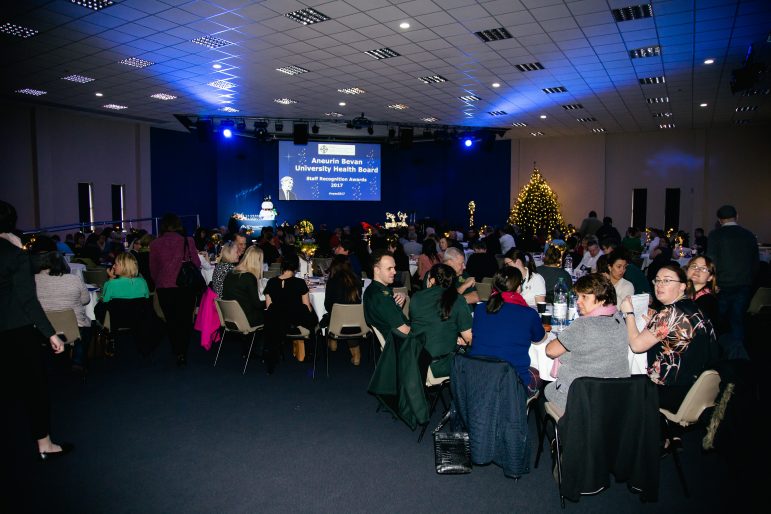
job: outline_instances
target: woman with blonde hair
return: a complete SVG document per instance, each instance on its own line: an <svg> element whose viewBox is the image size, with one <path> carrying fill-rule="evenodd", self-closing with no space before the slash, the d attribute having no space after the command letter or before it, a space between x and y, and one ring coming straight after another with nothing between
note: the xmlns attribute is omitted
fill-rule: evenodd
<svg viewBox="0 0 771 514"><path fill-rule="evenodd" d="M223 285L226 277L235 267L238 260L238 249L235 242L229 241L223 245L212 275L211 287L218 297L222 297Z"/></svg>
<svg viewBox="0 0 771 514"><path fill-rule="evenodd" d="M117 256L113 265L107 272L110 279L104 284L102 292L102 302L109 302L112 298L123 299L149 298L149 290L146 282L143 278L139 276L139 271L137 259L130 253L122 253Z"/></svg>
<svg viewBox="0 0 771 514"><path fill-rule="evenodd" d="M240 263L223 279L222 298L226 300L236 300L244 312L251 326L263 325L264 319L264 304L259 297L259 281L262 277L263 269L263 251L257 246L250 246L244 254Z"/></svg>

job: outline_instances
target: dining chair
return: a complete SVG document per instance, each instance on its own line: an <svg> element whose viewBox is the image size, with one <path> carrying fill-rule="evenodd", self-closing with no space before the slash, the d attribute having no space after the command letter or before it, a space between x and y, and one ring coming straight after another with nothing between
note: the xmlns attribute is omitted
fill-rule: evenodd
<svg viewBox="0 0 771 514"><path fill-rule="evenodd" d="M326 344L326 376L329 377L329 350L328 341L331 339L337 341L347 341L357 339L365 339L372 336L372 332L366 322L363 308L363 304L343 304L335 303L332 307L329 324L323 339ZM316 361L318 354L318 344L322 334L320 329L315 342L314 349L314 361L312 378L315 379L316 369Z"/></svg>
<svg viewBox="0 0 771 514"><path fill-rule="evenodd" d="M477 282L475 285L480 301L488 301L490 297L492 290L492 286L490 283L482 282Z"/></svg>
<svg viewBox="0 0 771 514"><path fill-rule="evenodd" d="M492 285L494 280L494 277L483 277L481 282L484 283ZM477 284L478 286L478 283Z"/></svg>
<svg viewBox="0 0 771 514"><path fill-rule="evenodd" d="M449 390L450 380L450 376L445 376L435 377L429 365L425 385L425 393L430 402L429 411L429 421L435 411L437 403L441 399L444 409L442 417L446 414L449 409L449 405L444 397L444 391ZM428 426L427 422L421 429L417 442L421 442Z"/></svg>
<svg viewBox="0 0 771 514"><path fill-rule="evenodd" d="M767 306L771 306L771 288L767 287L759 287L753 296L748 307L747 312L748 314L753 315L758 314L763 307Z"/></svg>
<svg viewBox="0 0 771 514"><path fill-rule="evenodd" d="M658 493L660 461L659 452L660 437L658 395L655 384L645 375L634 375L628 378L611 378L579 377L571 383L564 411L553 402L545 401L545 410L534 467L538 467L543 448L543 440L549 422L555 427L552 447L561 506L565 508L565 498L577 502L582 495L596 495L610 486L609 474L613 474L617 482L627 482L630 491L639 493L641 501L656 501Z"/></svg>
<svg viewBox="0 0 771 514"><path fill-rule="evenodd" d="M219 344L219 347L215 358L214 367L216 367L220 352L224 343L225 337L228 332L233 332L252 336L242 374L245 374L250 358L255 338L258 332L263 331L264 325L251 326L239 303L235 300L230 300L216 299L215 303L221 316L223 323L224 332Z"/></svg>
<svg viewBox="0 0 771 514"><path fill-rule="evenodd" d="M669 423L674 423L684 427L690 427L698 423L704 410L715 406L721 380L719 373L714 370L704 370L691 387L676 412L661 408L659 410L665 421L665 432L668 437ZM678 454L678 448L671 444L669 453L671 453L685 496L689 496L685 475Z"/></svg>
<svg viewBox="0 0 771 514"><path fill-rule="evenodd" d="M268 279L273 278L279 276L281 273L279 269L268 269L270 270L264 272L262 277Z"/></svg>
<svg viewBox="0 0 771 514"><path fill-rule="evenodd" d="M73 309L63 309L65 310L45 311L46 316L53 327L56 333L67 344L73 344L76 340L80 339L80 333L75 312Z"/></svg>

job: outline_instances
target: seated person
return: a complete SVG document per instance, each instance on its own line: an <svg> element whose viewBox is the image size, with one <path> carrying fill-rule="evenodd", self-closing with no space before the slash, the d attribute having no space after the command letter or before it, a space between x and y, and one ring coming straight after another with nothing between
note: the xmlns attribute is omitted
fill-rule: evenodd
<svg viewBox="0 0 771 514"><path fill-rule="evenodd" d="M329 269L329 277L326 285L324 305L327 312L320 322L320 327L328 327L334 304L360 304L362 300L361 281L352 271L348 258L343 255L336 255L332 260ZM349 342L350 351L352 356L351 361L353 365L359 366L361 358L361 352L358 340L352 338ZM337 342L329 339L329 349L334 352L337 348Z"/></svg>
<svg viewBox="0 0 771 514"><path fill-rule="evenodd" d="M470 244L474 253L470 255L466 264L466 270L469 275L474 277L476 282L481 282L484 277L493 277L498 270L498 262L494 255L488 252L485 240L479 240Z"/></svg>
<svg viewBox="0 0 771 514"><path fill-rule="evenodd" d="M459 295L455 286L455 272L449 265L437 264L429 270L425 288L415 294L411 299L409 308L412 330L415 334L426 333L425 351L429 354L431 371L435 377L449 376L456 345L466 345L471 342L472 330L472 319L471 312L463 297Z"/></svg>
<svg viewBox="0 0 771 514"><path fill-rule="evenodd" d="M516 267L504 266L494 277L492 293L488 302L477 304L474 311L473 330L473 340L470 355L494 357L508 362L516 369L529 396L533 396L538 390L540 382L537 371L530 367L529 351L531 343L542 341L547 337L539 315L534 309L529 307L519 292L522 284L522 274Z"/></svg>
<svg viewBox="0 0 771 514"><path fill-rule="evenodd" d="M690 299L694 301L703 314L708 317L717 333L721 334L724 328L720 323L718 303L716 293L717 288L716 279L716 269L713 261L708 256L698 256L691 259L686 267L687 271L688 283L687 294Z"/></svg>
<svg viewBox="0 0 771 514"><path fill-rule="evenodd" d="M635 294L635 289L632 283L624 278L630 258L627 252L623 249L617 249L607 255L607 273L615 289L618 306L624 298Z"/></svg>
<svg viewBox="0 0 771 514"><path fill-rule="evenodd" d="M504 266L511 266L517 268L522 275L523 279L521 290L521 295L530 307L535 307L537 303L545 301L546 297L546 290L544 278L536 272L535 264L532 255L524 252L515 248L513 248L504 255ZM568 286L573 280L565 282Z"/></svg>
<svg viewBox="0 0 771 514"><path fill-rule="evenodd" d="M569 273L562 268L562 252L558 247L551 245L546 250L543 261L543 265L537 267L535 272L544 278L545 296L545 300L548 304L553 302L553 295L554 287L562 277L565 284L569 286L572 284L572 279Z"/></svg>
<svg viewBox="0 0 771 514"><path fill-rule="evenodd" d="M576 269L586 273L597 271L597 260L603 253L600 247L598 238L593 235L583 237L582 244L586 247L581 260L576 268Z"/></svg>
<svg viewBox="0 0 771 514"><path fill-rule="evenodd" d="M110 279L105 282L102 291L102 301L108 303L113 299L126 299L149 298L149 290L146 281L139 275L137 259L130 253L123 253L116 256L113 266L106 271Z"/></svg>
<svg viewBox="0 0 771 514"><path fill-rule="evenodd" d="M226 277L235 267L239 260L238 249L237 244L232 241L228 241L223 245L212 275L211 286L218 298L222 298L224 283ZM262 271L261 269L258 279L262 277ZM261 249L259 254L262 255Z"/></svg>
<svg viewBox="0 0 771 514"><path fill-rule="evenodd" d="M580 277L573 288L577 294L577 306L581 315L566 328L559 333L558 338L549 342L546 347L546 354L551 358L560 360L556 381L547 384L544 392L547 400L554 403L564 411L571 382L580 377L618 378L630 376L628 357L628 340L625 323L616 308L616 291L610 280L603 274L597 273Z"/></svg>
<svg viewBox="0 0 771 514"><path fill-rule="evenodd" d="M465 271L465 256L463 252L453 247L449 247L442 257L443 263L448 265L456 272L456 281L455 283L458 293L462 295L468 304L475 304L481 301L475 286L475 278L470 276Z"/></svg>
<svg viewBox="0 0 771 514"><path fill-rule="evenodd" d="M418 282L423 281L427 272L431 269L432 266L441 262L441 257L437 250L437 246L434 240L426 238L423 243L423 248L418 258L417 264L418 262L417 276Z"/></svg>
<svg viewBox="0 0 771 514"><path fill-rule="evenodd" d="M80 334L80 339L75 342L72 355L72 369L76 372L81 372L85 369L88 346L91 339L91 320L87 317L85 307L90 301L90 294L83 280L76 275L71 274L69 267L61 254L56 249L55 243L46 237L46 242L40 248L41 252L36 254L34 259L38 268L35 278L37 297L44 311L50 311L72 309L76 316ZM35 247L40 245L42 237L38 237Z"/></svg>
<svg viewBox="0 0 771 514"><path fill-rule="evenodd" d="M245 252L239 264L229 273L225 276L222 282L222 293L221 298L225 300L236 300L246 316L250 326L255 327L263 324L265 305L259 298L259 281L262 277L263 269L263 251L257 246L250 246ZM229 258L235 258L237 252L235 244L228 242L229 252ZM242 357L246 358L249 346L245 338L242 342ZM226 249L223 248L223 256Z"/></svg>
<svg viewBox="0 0 771 514"><path fill-rule="evenodd" d="M268 372L272 373L278 360L280 344L289 332L300 332L297 328L301 326L313 333L318 321L310 303L309 290L304 280L295 276L299 266L299 257L295 254L291 254L282 258L280 275L269 280L264 291L267 310L265 320L265 356ZM293 340L293 354L301 363L305 358L305 341L301 339Z"/></svg>
<svg viewBox="0 0 771 514"><path fill-rule="evenodd" d="M373 281L365 291L363 297L365 319L369 325L375 326L387 341L392 330L397 330L405 335L410 333L410 326L402 310L406 297L400 293L394 294L390 286L393 282L396 271L394 258L386 251L377 251L372 254L373 268Z"/></svg>

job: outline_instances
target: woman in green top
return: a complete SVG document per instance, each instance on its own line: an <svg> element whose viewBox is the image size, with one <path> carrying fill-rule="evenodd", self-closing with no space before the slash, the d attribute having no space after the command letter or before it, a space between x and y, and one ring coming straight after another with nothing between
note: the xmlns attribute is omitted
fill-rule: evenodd
<svg viewBox="0 0 771 514"><path fill-rule="evenodd" d="M114 265L108 271L109 280L104 284L102 292L102 301L106 303L113 299L126 299L149 298L149 291L145 279L139 276L137 259L130 253L122 253L116 257Z"/></svg>
<svg viewBox="0 0 771 514"><path fill-rule="evenodd" d="M425 351L431 356L430 366L434 377L449 376L455 346L469 344L472 338L472 319L471 312L463 296L458 293L455 284L456 275L451 266L444 264L436 264L428 271L426 288L416 293L411 299L409 310L412 332L416 334L425 333L426 339Z"/></svg>

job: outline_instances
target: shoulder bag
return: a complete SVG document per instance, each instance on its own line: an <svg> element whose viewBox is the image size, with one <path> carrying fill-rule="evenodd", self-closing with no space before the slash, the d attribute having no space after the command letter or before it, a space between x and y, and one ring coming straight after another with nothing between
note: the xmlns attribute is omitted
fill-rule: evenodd
<svg viewBox="0 0 771 514"><path fill-rule="evenodd" d="M189 257L188 242L188 238L184 236L183 262L176 280L176 284L178 287L187 289L197 295L203 291L206 286L205 281L199 269L194 265Z"/></svg>
<svg viewBox="0 0 771 514"><path fill-rule="evenodd" d="M467 474L471 472L472 467L469 434L466 432L442 432L441 430L451 415L452 411L451 409L444 417L433 433L435 458L435 466L437 474Z"/></svg>

